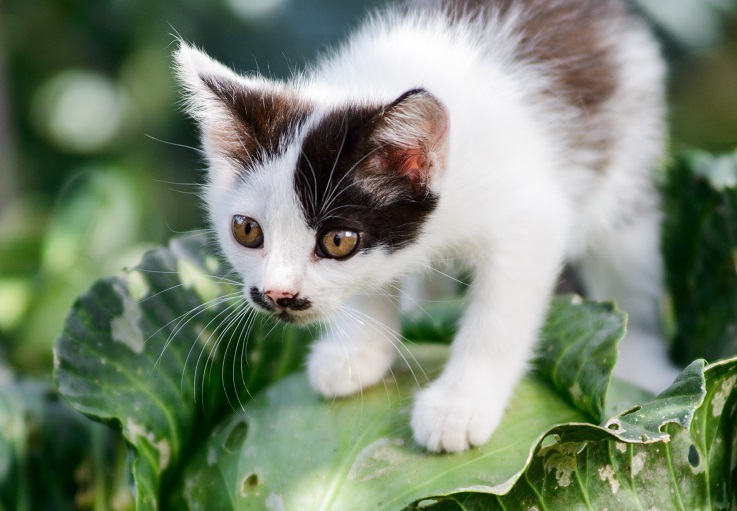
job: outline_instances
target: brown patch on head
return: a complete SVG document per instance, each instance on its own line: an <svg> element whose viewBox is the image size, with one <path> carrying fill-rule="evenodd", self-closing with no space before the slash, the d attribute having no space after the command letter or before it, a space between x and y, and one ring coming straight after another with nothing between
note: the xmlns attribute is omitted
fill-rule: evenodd
<svg viewBox="0 0 737 511"><path fill-rule="evenodd" d="M453 19L485 24L493 18L516 17L515 29L520 39L515 54L522 62L540 66L544 74L551 77L549 87L541 92L548 98L573 107L577 118L572 120L573 125L564 127L570 134L571 144L597 151L596 161L591 162L591 166L598 170L604 169L608 162L607 151L613 144L610 134L598 129L604 122L600 116L605 110L606 103L616 94L620 77L614 50L615 35L624 31L631 17L623 0L453 0L444 2L429 0L430 4L436 6Z"/></svg>
<svg viewBox="0 0 737 511"><path fill-rule="evenodd" d="M606 25L623 18L624 12L621 2L608 0L570 0L553 2L549 0L526 0L520 27L523 39L520 49L522 58L549 66L553 72L555 88L550 92L566 99L568 103L583 110L596 110L614 94L617 86L617 66L613 56L611 43L606 37ZM510 0L504 0L500 3L515 4Z"/></svg>
<svg viewBox="0 0 737 511"><path fill-rule="evenodd" d="M493 17L519 16L515 28L521 39L517 51L518 57L528 62L546 66L553 71L555 90L549 91L566 99L571 105L586 109L597 108L613 94L616 88L616 67L611 54L611 42L606 38L607 27L614 23L620 23L626 16L626 9L622 0L454 0L444 3L446 13L455 19L474 19L483 22Z"/></svg>
<svg viewBox="0 0 737 511"><path fill-rule="evenodd" d="M304 122L311 111L311 105L291 92L274 88L267 90L246 87L239 83L207 76L200 76L201 81L221 100L227 111L230 123L226 122L213 126L206 126L206 135L218 150L236 161L245 169L281 154L284 150L290 134L294 133Z"/></svg>

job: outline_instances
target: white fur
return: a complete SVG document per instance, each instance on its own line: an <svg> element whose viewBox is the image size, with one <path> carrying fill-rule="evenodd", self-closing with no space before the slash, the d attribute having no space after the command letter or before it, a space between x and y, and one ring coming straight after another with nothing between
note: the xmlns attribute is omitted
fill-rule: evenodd
<svg viewBox="0 0 737 511"><path fill-rule="evenodd" d="M513 59L515 15L493 23L481 32L473 26L450 28L442 19L386 17L372 20L343 47L287 86L319 105L308 126L330 108L348 101L392 101L408 90L422 86L444 103L450 120L446 167L430 184L441 199L417 242L390 256L379 250L341 261L313 257L316 233L305 226L291 182L303 134L297 134L286 154L243 182L236 180L226 161L210 150L211 170L205 197L225 255L242 276L245 288L277 286L308 296L314 305L301 318L337 317L333 327L314 346L307 366L311 384L326 397L344 396L381 381L395 356L398 324L395 296L381 296L398 277L443 258L459 258L474 274L467 311L452 346L452 354L443 374L417 397L411 421L416 440L430 450L460 451L486 442L498 424L515 385L524 372L558 274L566 260L581 262L587 287L596 298L617 298L632 315L632 327L654 340L658 335L655 321L661 274L658 252L658 216L649 181L663 149L662 64L652 39L638 27L617 35L625 80L606 112L618 129L616 150L608 168L598 173L587 166L593 156L587 148L572 149L563 142L560 127L576 116L561 103L543 99L538 92L550 82L543 69L521 65ZM222 113L196 79L197 72L220 73L249 87L266 86L257 80L238 77L185 44L177 54L180 75L190 94L190 110L201 120L207 150L207 126L223 124ZM244 250L230 236L229 220L235 213L257 218L266 233L263 250ZM661 388L674 372L665 361L652 382L647 370L634 375L651 388ZM341 305L354 295L350 308ZM627 227L619 225L628 214Z"/></svg>

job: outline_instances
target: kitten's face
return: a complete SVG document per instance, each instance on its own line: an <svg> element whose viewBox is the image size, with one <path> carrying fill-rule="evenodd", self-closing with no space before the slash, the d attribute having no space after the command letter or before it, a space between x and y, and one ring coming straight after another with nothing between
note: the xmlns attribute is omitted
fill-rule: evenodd
<svg viewBox="0 0 737 511"><path fill-rule="evenodd" d="M305 322L329 315L357 290L371 287L389 271L392 264L391 247L374 243L375 230L369 220L350 213L351 207L327 210L317 222L309 222L305 209L312 206L302 203L298 194L299 182L295 169L299 162L296 151L291 150L286 154L262 165L234 183L231 190L208 190L208 198L211 220L216 227L220 244L230 263L242 277L244 294L254 307L271 313L284 321ZM329 203L321 200L321 206Z"/></svg>
<svg viewBox="0 0 737 511"><path fill-rule="evenodd" d="M253 306L288 322L307 322L330 315L354 293L375 288L398 275L406 267L405 249L417 243L439 199L431 187L443 164L447 123L444 109L427 91L414 90L387 104L350 103L327 107L315 104L282 85L240 78L195 50L182 45L177 55L180 78L188 91L189 111L200 123L211 170L205 197L211 220L224 254L243 280L244 294Z"/></svg>

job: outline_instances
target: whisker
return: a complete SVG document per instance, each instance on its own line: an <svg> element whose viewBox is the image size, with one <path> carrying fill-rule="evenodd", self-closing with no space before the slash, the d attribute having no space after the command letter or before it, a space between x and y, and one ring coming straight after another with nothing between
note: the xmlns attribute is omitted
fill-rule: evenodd
<svg viewBox="0 0 737 511"><path fill-rule="evenodd" d="M207 152L202 149L195 147L186 145L163 140L148 134L145 134L146 137L157 142L176 147L188 149L196 152L202 156L206 156Z"/></svg>
<svg viewBox="0 0 737 511"><path fill-rule="evenodd" d="M324 202L328 201L335 188L332 187L332 180L334 172L336 168L342 152L348 133L348 129L346 128L347 110L344 114L341 126L342 129L345 128L344 130L343 137L341 143L329 175L327 180L328 188L326 192L326 196Z"/></svg>
<svg viewBox="0 0 737 511"><path fill-rule="evenodd" d="M443 300L435 300L418 298L414 298L415 302L444 304L464 302L464 299L459 297L457 298L451 298ZM385 293L379 292L357 292L356 295L363 296L370 296L385 297L392 300L394 305L398 308L403 315L407 315L406 313L401 311L399 305L394 297Z"/></svg>
<svg viewBox="0 0 737 511"><path fill-rule="evenodd" d="M251 329L258 313L249 304L249 308L243 316L245 318L237 328L240 330L237 339L236 351L234 352L233 367L233 385L236 386L235 376L236 368L235 361L239 358L240 378L242 386L249 398L253 399L250 389L245 380L244 359L248 368L248 355L247 348ZM241 408L245 413L244 405L239 393L237 396ZM241 350L240 358L238 357L238 346Z"/></svg>
<svg viewBox="0 0 737 511"><path fill-rule="evenodd" d="M153 270L141 268L135 268L135 271L139 271L145 273L168 275L178 275L207 277L218 283L230 284L236 286L241 286L242 282L228 278L224 276L218 276L205 273L195 272L182 272L174 270L163 271L161 270ZM142 302L156 295L152 295L141 300ZM183 284L180 284L168 289L172 289ZM156 294L162 293L160 292Z"/></svg>
<svg viewBox="0 0 737 511"><path fill-rule="evenodd" d="M216 356L221 342L234 320L238 318L240 313L243 309L245 300L241 300L238 304L215 328L210 337L215 336L219 329L220 330L212 347L209 351L203 368L202 379L200 380L203 411L204 411L205 383L205 378L207 374L207 383L209 384ZM224 383L221 378L226 399L231 407L235 411ZM227 352L227 345L226 349L222 356L222 365L224 368ZM204 352L204 348L199 355L195 371L195 376L202 355ZM210 368L210 371L208 375L208 363Z"/></svg>
<svg viewBox="0 0 737 511"><path fill-rule="evenodd" d="M464 286L469 287L473 287L473 284L464 282L445 273L430 265L425 264L421 263L425 268L429 269L438 273Z"/></svg>
<svg viewBox="0 0 737 511"><path fill-rule="evenodd" d="M225 391L225 355L229 349L231 341L235 340L236 342L232 358L231 376L233 387L237 402L243 412L245 412L244 406L240 396L236 382L236 360L238 357L238 352L241 345L241 338L245 325L253 314L253 311L248 303L244 302L244 306L239 311L235 325L225 350L221 372L221 378L223 382L223 387Z"/></svg>
<svg viewBox="0 0 737 511"><path fill-rule="evenodd" d="M411 372L413 378L419 387L421 385L408 359L400 348L404 348L409 356L412 358L422 373L426 381L429 381L429 378L420 364L414 355L403 343L414 344L413 342L407 339L398 332L389 327L377 319L354 308L344 304L341 309L348 314L358 315L359 318L365 318L367 325L372 328L390 342L391 344L403 360L405 364Z"/></svg>
<svg viewBox="0 0 737 511"><path fill-rule="evenodd" d="M360 158L341 178L335 185L332 189L337 190L342 183L360 164L372 155L372 154L386 146L386 144L381 144L367 153L367 154ZM318 216L321 216L324 211L329 208L332 203L346 190L350 188L350 185L338 191L336 195L329 199L325 199L323 205L320 210Z"/></svg>
<svg viewBox="0 0 737 511"><path fill-rule="evenodd" d="M359 393L361 400L361 409L360 414L363 415L364 405L363 384L360 371L358 369L358 365L355 359L351 360L351 353L346 343L345 339L349 339L351 338L348 333L339 322L335 322L333 327L338 329L340 332L339 340L343 345L348 362L349 374L349 378L351 377L352 367L356 366L356 376L358 380ZM351 319L351 316L347 315L345 316Z"/></svg>
<svg viewBox="0 0 737 511"><path fill-rule="evenodd" d="M202 186L198 183L190 182L181 182L164 180L160 179L152 178L151 181L157 183L166 184L174 186L193 187L198 187Z"/></svg>
<svg viewBox="0 0 737 511"><path fill-rule="evenodd" d="M180 383L180 387L183 391L184 385L184 378L189 359L195 346L196 346L202 334L206 332L210 325L214 322L221 316L226 313L231 309L240 305L244 300L242 297L241 299L233 303L228 306L209 321L202 329L195 338L185 359L181 382ZM215 331L212 332L204 342L201 351L194 369L193 380L193 389L194 399L196 403L196 383L197 373L201 357Z"/></svg>
<svg viewBox="0 0 737 511"><path fill-rule="evenodd" d="M242 320L244 310L247 310L247 305L244 301L241 305L224 319L219 326L220 332L212 351L208 354L208 358L203 369L203 374L207 372L207 365L210 360L210 372L208 378L208 385L210 380L215 362L214 356L218 351L220 345L232 328L234 324ZM234 336L229 334L225 349L222 354L221 369L221 383L227 401L233 412L237 411L231 400L230 395L226 387L226 380L225 371L227 356ZM235 381L233 381L233 390L238 398L237 388L235 385ZM202 392L204 393L204 377L201 383L203 386Z"/></svg>
<svg viewBox="0 0 737 511"><path fill-rule="evenodd" d="M200 236L204 234L216 234L215 230L210 228L198 229L189 229L184 231L180 231L175 229L167 222L166 226L171 233L176 234L183 238L190 238L196 236Z"/></svg>
<svg viewBox="0 0 737 511"><path fill-rule="evenodd" d="M241 293L233 293L233 294L220 297L208 301L173 319L150 335L144 340L144 344L150 340L154 336L173 323L177 322L171 333L168 335L161 352L154 364L151 370L152 373L160 362L167 348L181 330L193 319L210 308L215 307L232 299L237 297Z"/></svg>
<svg viewBox="0 0 737 511"><path fill-rule="evenodd" d="M371 328L389 342L394 349L401 357L411 373L418 386L420 386L419 381L416 376L413 369L397 344L398 339L392 339L379 329L376 325L386 328L391 335L395 335L395 332L379 321L367 315L360 313L355 309L347 306L342 308L343 312L349 317L353 317L359 324L367 326ZM361 319L361 315L367 319L375 321L376 324L369 322L364 323ZM401 346L401 341L399 343ZM397 389L399 391L398 386Z"/></svg>
<svg viewBox="0 0 737 511"><path fill-rule="evenodd" d="M311 170L313 178L313 184L314 186L311 195L312 206L313 212L317 212L317 180L316 173L314 167L311 162L302 148L300 148L301 153L304 157L306 162Z"/></svg>
<svg viewBox="0 0 737 511"><path fill-rule="evenodd" d="M242 346L240 361L241 381L246 392L250 398L254 398L250 391L250 387L246 382L244 364L244 359L245 361L246 368L250 368L247 349L250 338L250 334L258 316L258 312L252 309L251 310L249 316L239 338L239 342Z"/></svg>
<svg viewBox="0 0 737 511"><path fill-rule="evenodd" d="M389 282L387 285L393 289L409 299L430 319L434 319L432 315L427 312L418 302L416 299L401 289L401 287L393 283Z"/></svg>

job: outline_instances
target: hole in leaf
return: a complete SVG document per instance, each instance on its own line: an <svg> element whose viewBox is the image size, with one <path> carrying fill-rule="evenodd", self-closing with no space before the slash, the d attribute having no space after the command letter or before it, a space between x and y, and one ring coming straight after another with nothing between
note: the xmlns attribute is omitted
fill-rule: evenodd
<svg viewBox="0 0 737 511"><path fill-rule="evenodd" d="M700 457L698 451L694 445L691 445L689 449L688 458L688 460L691 466L695 468L700 464Z"/></svg>
<svg viewBox="0 0 737 511"><path fill-rule="evenodd" d="M543 440L540 445L543 449L551 446L559 441L559 437L556 435L547 435Z"/></svg>
<svg viewBox="0 0 737 511"><path fill-rule="evenodd" d="M227 451L232 453L238 450L244 442L248 432L248 422L242 421L235 425L225 440L224 446Z"/></svg>
<svg viewBox="0 0 737 511"><path fill-rule="evenodd" d="M607 426L607 428L614 431L618 431L620 429L620 425L617 423L612 423Z"/></svg>
<svg viewBox="0 0 737 511"><path fill-rule="evenodd" d="M629 415L638 411L642 408L638 405L629 410L628 410L620 415L620 417L623 417Z"/></svg>
<svg viewBox="0 0 737 511"><path fill-rule="evenodd" d="M256 490L260 483L259 476L255 473L251 473L244 478L242 484L241 491L242 495L248 495L252 493Z"/></svg>

